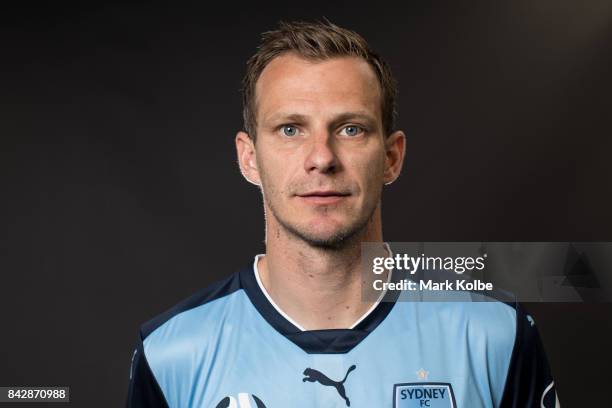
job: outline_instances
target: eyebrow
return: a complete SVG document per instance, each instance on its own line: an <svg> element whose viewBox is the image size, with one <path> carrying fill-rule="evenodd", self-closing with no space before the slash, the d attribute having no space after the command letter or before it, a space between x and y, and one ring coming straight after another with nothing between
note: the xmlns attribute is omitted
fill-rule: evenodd
<svg viewBox="0 0 612 408"><path fill-rule="evenodd" d="M264 120L265 123L281 121L296 122L303 122L307 121L307 116L295 113L278 112L272 115Z"/></svg>
<svg viewBox="0 0 612 408"><path fill-rule="evenodd" d="M372 125L376 124L376 119L369 114L357 111L358 112L344 112L337 115L331 121L333 125L337 125L341 123L353 120L359 120L367 122L367 124ZM283 121L301 123L308 122L308 116L296 113L280 112L272 115L264 120L264 123Z"/></svg>

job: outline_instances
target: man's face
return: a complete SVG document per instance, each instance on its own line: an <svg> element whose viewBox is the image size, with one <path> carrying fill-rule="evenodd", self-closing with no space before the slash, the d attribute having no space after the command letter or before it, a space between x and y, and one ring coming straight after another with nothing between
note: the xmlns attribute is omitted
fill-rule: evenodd
<svg viewBox="0 0 612 408"><path fill-rule="evenodd" d="M256 85L257 132L255 147L256 172L247 176L262 187L267 217L272 217L286 231L316 246L337 246L363 229L372 217L379 204L382 187L385 181L387 157L381 118L381 95L376 75L366 61L352 57L335 58L322 61L309 61L292 54L285 54L272 60L263 71Z"/></svg>

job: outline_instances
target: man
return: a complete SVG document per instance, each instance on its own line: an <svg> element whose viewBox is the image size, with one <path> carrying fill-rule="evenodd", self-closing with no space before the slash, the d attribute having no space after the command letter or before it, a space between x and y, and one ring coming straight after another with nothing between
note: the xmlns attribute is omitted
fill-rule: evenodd
<svg viewBox="0 0 612 408"><path fill-rule="evenodd" d="M235 137L239 166L245 178L262 189L266 226L266 254L257 256L252 265L195 295L142 326L131 366L128 407L441 407L554 407L556 398L546 359L533 322L518 306L499 302L433 303L362 301L361 242L379 243L384 254L381 217L381 194L384 185L392 183L399 175L404 157L405 134L393 128L395 87L389 68L357 33L326 23L282 23L277 30L265 33L257 53L248 61L244 85L244 127Z"/></svg>

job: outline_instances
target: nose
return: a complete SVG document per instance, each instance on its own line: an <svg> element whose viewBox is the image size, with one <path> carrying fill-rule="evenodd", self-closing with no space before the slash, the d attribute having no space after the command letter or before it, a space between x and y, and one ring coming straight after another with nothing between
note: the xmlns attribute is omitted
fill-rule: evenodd
<svg viewBox="0 0 612 408"><path fill-rule="evenodd" d="M304 163L304 167L307 173L314 171L317 171L321 173L333 173L337 171L339 166L338 158L333 145L333 139L328 131L321 131L311 137L310 142L307 147L307 154Z"/></svg>

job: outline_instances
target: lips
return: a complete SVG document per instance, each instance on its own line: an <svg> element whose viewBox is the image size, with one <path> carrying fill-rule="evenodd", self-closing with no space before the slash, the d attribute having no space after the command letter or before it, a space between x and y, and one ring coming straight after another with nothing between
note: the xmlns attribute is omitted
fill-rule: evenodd
<svg viewBox="0 0 612 408"><path fill-rule="evenodd" d="M339 196L347 196L350 194L337 191L330 190L326 190L324 191L315 191L303 194L297 194L301 197L320 197Z"/></svg>
<svg viewBox="0 0 612 408"><path fill-rule="evenodd" d="M349 196L351 194L347 193L333 190L321 190L317 191L313 191L306 193L296 195L305 201L309 203L316 204L332 204L336 203Z"/></svg>

